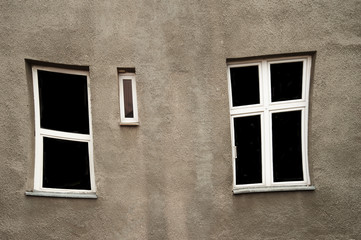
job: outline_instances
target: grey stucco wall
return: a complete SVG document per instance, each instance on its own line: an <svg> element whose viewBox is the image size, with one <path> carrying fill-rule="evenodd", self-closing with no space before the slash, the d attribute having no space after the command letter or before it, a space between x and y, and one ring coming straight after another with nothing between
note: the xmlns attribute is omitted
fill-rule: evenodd
<svg viewBox="0 0 361 240"><path fill-rule="evenodd" d="M361 121L361 1L239 1L233 0L183 1L176 0L166 1L0 1L0 73L0 162L0 239L360 239L361 235L361 173ZM232 176L231 147L226 70L226 59L306 51L317 51L310 94L309 141L309 161L312 183L317 189L312 192L291 192L232 195ZM27 197L23 194L33 187L34 144L34 120L32 82L25 59L29 59L64 64L89 66L94 145L94 163L98 200ZM119 127L119 113L117 67L136 67L136 73L140 127Z"/></svg>

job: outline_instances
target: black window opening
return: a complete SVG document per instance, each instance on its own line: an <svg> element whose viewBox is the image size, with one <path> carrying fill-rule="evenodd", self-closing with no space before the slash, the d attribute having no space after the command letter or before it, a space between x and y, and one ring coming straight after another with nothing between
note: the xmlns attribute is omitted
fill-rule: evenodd
<svg viewBox="0 0 361 240"><path fill-rule="evenodd" d="M74 133L89 134L89 117L88 106L87 83L87 77L83 75L78 75L38 70L39 97L40 103L40 120L41 128L52 130L68 132Z"/></svg>
<svg viewBox="0 0 361 240"><path fill-rule="evenodd" d="M302 89L303 67L303 62L291 62L289 63L276 63L270 65L271 77L271 96L272 102L291 100L302 99Z"/></svg>
<svg viewBox="0 0 361 240"><path fill-rule="evenodd" d="M90 190L91 188L90 182L89 161L88 143L86 142L70 141L45 137L43 139L43 187L48 188L75 189Z"/></svg>
<svg viewBox="0 0 361 240"><path fill-rule="evenodd" d="M261 147L262 149L261 136L261 119L259 114L255 116L251 116L234 118L234 122L235 144L237 150L236 167L236 184L245 184L262 183L262 154Z"/></svg>
<svg viewBox="0 0 361 240"><path fill-rule="evenodd" d="M247 66L245 67L233 67L230 69L231 81L232 97L233 107L260 103L260 97L259 90L260 92L259 81L259 73L258 66Z"/></svg>
<svg viewBox="0 0 361 240"><path fill-rule="evenodd" d="M303 181L302 151L301 130L301 119L302 113L299 109L299 111L295 111L275 113L272 114L272 130L273 164L273 174L274 182L297 181Z"/></svg>

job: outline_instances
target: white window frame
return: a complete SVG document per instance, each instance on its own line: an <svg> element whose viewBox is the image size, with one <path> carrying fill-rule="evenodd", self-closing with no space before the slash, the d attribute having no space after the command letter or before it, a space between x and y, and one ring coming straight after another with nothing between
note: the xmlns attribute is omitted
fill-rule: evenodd
<svg viewBox="0 0 361 240"><path fill-rule="evenodd" d="M308 159L307 155L308 151L307 147L309 95L312 56L308 56L300 56L264 59L228 63L228 70L227 72L230 112L231 136L232 140L232 155L233 177L233 190L234 194L254 192L281 191L308 190L315 190L311 185L309 174ZM300 109L302 118L301 123L302 164L303 168L303 181L273 182L272 145L272 113L296 111ZM254 116L260 114L261 122L261 142L262 164L262 183L236 185L236 163L237 153L235 143L234 118L249 116ZM275 102L271 103L271 90L270 65L276 63L303 62L302 98L300 99ZM230 69L237 67L245 67L248 66L258 66L259 72L259 81L260 103L242 106L233 107L232 91Z"/></svg>
<svg viewBox="0 0 361 240"><path fill-rule="evenodd" d="M63 68L39 66L32 66L33 87L34 93L35 123L35 158L34 181L34 192L27 192L26 195L61 197L96 198L96 188L94 172L93 151L92 124L90 100L89 77L89 73L86 71L65 69ZM72 133L41 128L40 121L40 107L38 81L38 70L76 75L86 76L87 80L88 106L89 130L89 134L84 134ZM86 142L88 143L90 182L91 190L73 189L47 188L43 186L43 137L73 141Z"/></svg>
<svg viewBox="0 0 361 240"><path fill-rule="evenodd" d="M120 116L120 125L139 125L138 114L137 98L136 89L136 84L135 73L118 73L119 79L119 86ZM123 84L124 80L131 80L132 86L132 93L133 113L133 118L131 118L125 117L125 108L124 95L124 91Z"/></svg>

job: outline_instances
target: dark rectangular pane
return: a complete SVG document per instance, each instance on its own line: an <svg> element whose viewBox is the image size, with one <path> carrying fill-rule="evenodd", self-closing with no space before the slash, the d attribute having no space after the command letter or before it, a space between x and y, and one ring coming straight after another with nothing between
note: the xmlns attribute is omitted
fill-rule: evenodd
<svg viewBox="0 0 361 240"><path fill-rule="evenodd" d="M89 158L88 151L88 142L69 141L44 137L43 140L43 187L49 188L72 189L90 190Z"/></svg>
<svg viewBox="0 0 361 240"><path fill-rule="evenodd" d="M124 104L125 118L132 118L134 117L133 110L133 106L132 87L132 80L128 79L124 79L123 82L123 86Z"/></svg>
<svg viewBox="0 0 361 240"><path fill-rule="evenodd" d="M272 116L272 130L273 152L273 170L274 182L293 181L303 181L302 158L301 133L301 111L293 111L289 112L273 113Z"/></svg>
<svg viewBox="0 0 361 240"><path fill-rule="evenodd" d="M245 117L234 118L234 122L235 144L237 148L236 171L236 184L245 184L262 183L262 163L261 140L261 123L260 114L255 116L251 116Z"/></svg>
<svg viewBox="0 0 361 240"><path fill-rule="evenodd" d="M88 100L87 89L87 77L82 75L76 75L38 70L38 80L40 104L40 122L41 128L76 133L89 134Z"/></svg>
<svg viewBox="0 0 361 240"><path fill-rule="evenodd" d="M302 80L303 66L303 62L291 62L289 63L283 63L271 64L271 94L272 102L288 100L302 99Z"/></svg>
<svg viewBox="0 0 361 240"><path fill-rule="evenodd" d="M233 107L240 106L254 104L260 104L259 81L259 73L258 66L248 66L246 67L240 67L230 68L231 82Z"/></svg>

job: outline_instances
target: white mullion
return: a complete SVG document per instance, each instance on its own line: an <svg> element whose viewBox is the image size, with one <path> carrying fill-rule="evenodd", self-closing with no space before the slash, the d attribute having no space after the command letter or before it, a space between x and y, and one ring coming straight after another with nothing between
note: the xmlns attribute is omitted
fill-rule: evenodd
<svg viewBox="0 0 361 240"><path fill-rule="evenodd" d="M307 59L305 59L301 62L303 62L302 77L302 99L306 101L307 101L306 98L306 92L307 86L306 88L307 76L308 63Z"/></svg>
<svg viewBox="0 0 361 240"><path fill-rule="evenodd" d="M267 171L266 160L267 150L266 135L267 130L265 126L266 126L267 122L266 114L267 113L263 112L260 114L261 132L261 152L262 174L262 185L266 185L267 187L267 182L268 176Z"/></svg>
<svg viewBox="0 0 361 240"><path fill-rule="evenodd" d="M34 188L35 190L39 190L42 188L43 170L43 139L38 133L35 138L35 157L34 176Z"/></svg>
<svg viewBox="0 0 361 240"><path fill-rule="evenodd" d="M89 161L90 180L90 184L91 192L96 192L95 175L94 165L93 146L93 138L92 121L91 104L91 100L90 81L90 75L88 71L86 74L87 78L87 82L88 110L89 131L88 151Z"/></svg>
<svg viewBox="0 0 361 240"><path fill-rule="evenodd" d="M227 72L228 92L229 100L230 118L230 122L231 138L232 158L232 169L233 181L232 185L234 190L236 187L236 172L235 161L236 161L235 154L236 156L235 149L235 143L234 124L234 113L232 113L233 106L232 91L231 85L230 66L228 66L227 68Z"/></svg>
<svg viewBox="0 0 361 240"><path fill-rule="evenodd" d="M125 111L124 113L125 109L124 104L125 104L124 99L124 91L123 80L124 80L123 76L119 75L119 89L120 105L120 114L121 122L124 122L125 120Z"/></svg>
<svg viewBox="0 0 361 240"><path fill-rule="evenodd" d="M275 184L274 179L273 162L273 130L272 114L275 112L273 111L271 112L270 113L269 118L270 126L269 124L270 131L269 142L269 146L270 168L270 180L269 185L271 186Z"/></svg>
<svg viewBox="0 0 361 240"><path fill-rule="evenodd" d="M88 102L88 114L89 130L89 138L91 142L93 139L92 121L91 106L91 102L90 79L89 72L86 73L87 79L87 92L88 100L87 98Z"/></svg>
<svg viewBox="0 0 361 240"><path fill-rule="evenodd" d="M132 94L133 108L133 112L134 116L133 117L133 121L138 122L138 111L137 98L136 85L136 81L135 76L133 76L132 81Z"/></svg>
<svg viewBox="0 0 361 240"><path fill-rule="evenodd" d="M270 154L271 148L270 150L271 142L271 128L270 115L269 108L271 100L270 101L271 94L270 96L271 91L270 84L269 65L266 60L262 60L262 78L264 85L263 89L264 99L264 139L263 143L264 145L265 153L263 157L262 156L263 160L265 175L265 185L269 187L272 179L272 157Z"/></svg>
<svg viewBox="0 0 361 240"><path fill-rule="evenodd" d="M35 128L36 134L40 128L40 111L39 96L38 79L37 69L33 68L32 70L33 78L33 82L34 100L35 120Z"/></svg>
<svg viewBox="0 0 361 240"><path fill-rule="evenodd" d="M301 99L297 99L299 100L295 100L283 101L270 103L269 108L271 110L282 109L293 108L302 107L306 106L306 101L305 101Z"/></svg>
<svg viewBox="0 0 361 240"><path fill-rule="evenodd" d="M264 94L264 89L265 85L263 73L263 61L258 64L257 63L258 69L259 87L260 106L260 107L264 108L265 104L266 104L265 101L267 102L267 95Z"/></svg>
<svg viewBox="0 0 361 240"><path fill-rule="evenodd" d="M236 116L231 116L230 118L231 130L231 134L232 158L232 163L233 181L233 188L237 187L236 186L236 166L235 168L236 162L236 150L235 141L234 124L234 117Z"/></svg>
<svg viewBox="0 0 361 240"><path fill-rule="evenodd" d="M308 107L307 107L301 112L303 113L302 118L302 125L303 129L302 134L302 153L303 167L304 173L303 171L304 176L304 180L305 180L307 185L311 184L310 183L309 169L308 162Z"/></svg>
<svg viewBox="0 0 361 240"><path fill-rule="evenodd" d="M33 71L36 70L34 71L40 70L50 72L62 73L66 74L77 75L87 76L88 78L88 73L86 71L80 70L71 69L61 68L53 67L37 66L33 66Z"/></svg>
<svg viewBox="0 0 361 240"><path fill-rule="evenodd" d="M39 98L38 77L37 70L36 68L32 68L33 85L34 97L34 104L35 126L35 154L34 159L35 157L34 172L34 189L40 189L42 185L42 166L43 145L42 138L40 135L40 109Z"/></svg>
<svg viewBox="0 0 361 240"><path fill-rule="evenodd" d="M310 57L308 57L306 63L307 63L305 67L306 69L306 74L304 79L303 79L305 82L305 97L304 99L308 107L309 101L309 95L310 85L311 69L311 64L312 58Z"/></svg>
<svg viewBox="0 0 361 240"><path fill-rule="evenodd" d="M229 65L227 68L227 76L228 88L229 104L229 109L232 110L233 108L232 90L231 85L231 80L230 71L231 67Z"/></svg>
<svg viewBox="0 0 361 240"><path fill-rule="evenodd" d="M230 110L230 114L233 115L245 114L254 113L259 113L264 112L264 107L262 106L258 106L254 107L238 108L234 108Z"/></svg>
<svg viewBox="0 0 361 240"><path fill-rule="evenodd" d="M310 57L306 56L297 56L293 57L287 57L276 60L267 60L269 61L265 60L270 64L287 63L298 62L308 61L306 60Z"/></svg>
<svg viewBox="0 0 361 240"><path fill-rule="evenodd" d="M301 144L302 161L303 177L303 181L307 183L308 185L309 181L309 177L308 179L309 174L308 173L307 155L307 131L306 133L307 127L306 128L307 119L305 118L306 114L306 109L302 109L301 112Z"/></svg>
<svg viewBox="0 0 361 240"><path fill-rule="evenodd" d="M302 147L304 155L303 156L303 166L305 170L304 171L304 181L305 179L307 185L311 184L310 183L310 179L308 161L308 125L309 105L309 90L310 86L311 68L311 62L312 58L309 56L307 59L306 63L307 63L306 67L305 86L305 100L306 104L305 108L303 112L304 115L302 119L304 125L303 126L303 136Z"/></svg>
<svg viewBox="0 0 361 240"><path fill-rule="evenodd" d="M91 139L90 134L81 134L65 132L59 131L51 130L40 128L39 131L40 135L47 137L62 139L66 140L81 141L90 141Z"/></svg>

